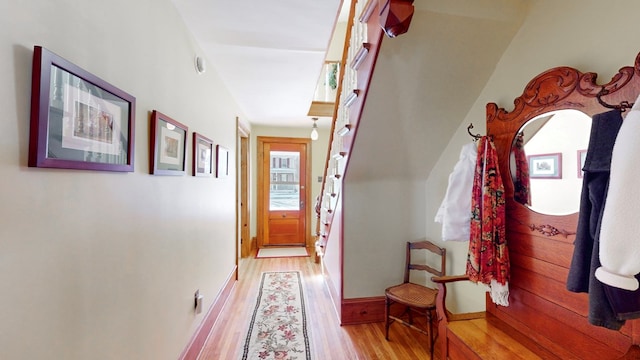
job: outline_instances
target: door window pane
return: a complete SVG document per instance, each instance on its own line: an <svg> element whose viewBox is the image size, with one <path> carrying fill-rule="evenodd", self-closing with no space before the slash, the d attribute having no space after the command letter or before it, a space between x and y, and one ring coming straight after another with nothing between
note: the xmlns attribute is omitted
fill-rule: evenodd
<svg viewBox="0 0 640 360"><path fill-rule="evenodd" d="M270 171L270 197L269 206L270 210L300 210L300 195L299 191L300 187L299 183L300 179L299 173L300 169L300 152L275 151L270 151L270 162L271 166Z"/></svg>

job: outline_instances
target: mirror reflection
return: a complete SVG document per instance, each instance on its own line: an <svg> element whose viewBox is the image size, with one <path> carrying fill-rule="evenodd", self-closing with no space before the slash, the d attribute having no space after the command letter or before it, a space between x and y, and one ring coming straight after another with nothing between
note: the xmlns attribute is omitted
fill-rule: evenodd
<svg viewBox="0 0 640 360"><path fill-rule="evenodd" d="M519 131L512 143L510 164L511 174L514 185L514 200L540 213L552 215L563 215L578 212L582 185L582 166L590 135L591 119L588 115L576 110L560 110L539 115L527 122Z"/></svg>

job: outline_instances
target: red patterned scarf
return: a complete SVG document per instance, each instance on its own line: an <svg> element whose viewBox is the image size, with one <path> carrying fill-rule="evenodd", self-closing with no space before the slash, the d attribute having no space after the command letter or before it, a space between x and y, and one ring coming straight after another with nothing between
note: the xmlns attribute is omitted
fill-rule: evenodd
<svg viewBox="0 0 640 360"><path fill-rule="evenodd" d="M498 166L497 152L491 139L484 135L479 142L472 194L472 200L469 249L467 262L466 273L473 282L480 282L489 286L491 290L491 296L495 304L508 306L508 283L510 275L510 268L508 252L505 234L505 205L504 188Z"/></svg>

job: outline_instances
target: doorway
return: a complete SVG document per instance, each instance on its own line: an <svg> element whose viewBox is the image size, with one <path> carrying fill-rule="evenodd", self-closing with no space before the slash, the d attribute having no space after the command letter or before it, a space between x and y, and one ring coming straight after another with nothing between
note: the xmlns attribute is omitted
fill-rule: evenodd
<svg viewBox="0 0 640 360"><path fill-rule="evenodd" d="M257 189L258 209L258 247L281 246L308 246L308 233L307 228L310 221L310 208L307 200L310 196L310 177L311 161L310 140L302 138L257 137L258 155L258 180Z"/></svg>
<svg viewBox="0 0 640 360"><path fill-rule="evenodd" d="M238 182L237 205L237 231L239 235L238 244L240 251L240 258L244 258L250 255L256 245L250 238L250 207L250 186L249 141L249 130L236 117L238 136L238 146L237 153L239 157L238 162L237 170Z"/></svg>

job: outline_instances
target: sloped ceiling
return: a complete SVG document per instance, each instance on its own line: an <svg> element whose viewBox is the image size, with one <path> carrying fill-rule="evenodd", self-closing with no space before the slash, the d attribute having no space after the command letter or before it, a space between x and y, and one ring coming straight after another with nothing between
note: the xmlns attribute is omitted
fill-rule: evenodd
<svg viewBox="0 0 640 360"><path fill-rule="evenodd" d="M283 126L310 126L308 112L341 5L341 0L279 0L275 1L253 0L232 1L228 0L172 0L203 52L209 66L217 71L246 116L246 120L253 124Z"/></svg>
<svg viewBox="0 0 640 360"><path fill-rule="evenodd" d="M526 1L469 1L461 0L444 2L423 0L414 2L416 9L408 33L394 39L384 38L382 44L353 151L350 156L349 167L345 180L351 182L382 181L386 179L426 179L442 152L478 97L500 58L521 25L526 9ZM371 159L376 159L377 166L371 166ZM485 118L478 118L477 123L484 123Z"/></svg>

